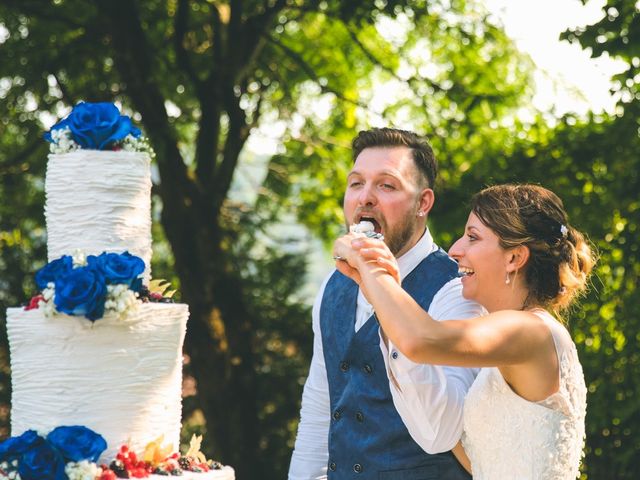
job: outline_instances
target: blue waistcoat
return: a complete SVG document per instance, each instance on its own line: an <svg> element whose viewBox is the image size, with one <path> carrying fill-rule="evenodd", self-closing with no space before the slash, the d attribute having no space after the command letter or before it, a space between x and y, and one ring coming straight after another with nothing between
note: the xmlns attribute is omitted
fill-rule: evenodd
<svg viewBox="0 0 640 480"><path fill-rule="evenodd" d="M434 455L427 454L412 439L394 406L379 342L379 324L373 315L356 333L354 328L358 289L357 284L336 271L326 285L320 309L320 319L324 356L328 378L331 410L330 414L328 480L356 479L361 480L467 480L471 478L458 463L450 452ZM457 266L441 249L425 258L403 281L403 288L427 311L435 294L449 281L457 276Z"/></svg>

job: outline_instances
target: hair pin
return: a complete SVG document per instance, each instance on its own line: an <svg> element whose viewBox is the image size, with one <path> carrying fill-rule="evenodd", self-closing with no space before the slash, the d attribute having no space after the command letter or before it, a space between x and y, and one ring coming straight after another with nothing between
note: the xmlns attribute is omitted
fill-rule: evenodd
<svg viewBox="0 0 640 480"><path fill-rule="evenodd" d="M560 232L563 238L567 238L568 233L568 229L566 225L562 224L561 224L560 228Z"/></svg>

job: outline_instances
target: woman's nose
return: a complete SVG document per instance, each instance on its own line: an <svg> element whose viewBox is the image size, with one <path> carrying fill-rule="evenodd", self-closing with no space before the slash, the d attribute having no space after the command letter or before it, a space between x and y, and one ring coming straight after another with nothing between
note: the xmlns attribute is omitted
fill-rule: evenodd
<svg viewBox="0 0 640 480"><path fill-rule="evenodd" d="M462 237L455 242L453 244L450 248L448 252L449 256L450 256L456 260L457 260L463 255L463 251L461 243Z"/></svg>

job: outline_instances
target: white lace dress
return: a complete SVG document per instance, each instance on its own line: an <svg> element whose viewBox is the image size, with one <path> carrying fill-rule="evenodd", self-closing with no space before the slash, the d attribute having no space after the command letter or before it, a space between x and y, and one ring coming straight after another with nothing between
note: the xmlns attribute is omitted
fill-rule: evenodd
<svg viewBox="0 0 640 480"><path fill-rule="evenodd" d="M468 392L464 406L464 431L462 443L471 461L474 480L574 480L578 475L585 433L586 391L583 373L573 341L565 328L546 312L536 312L550 328L558 356L560 369L560 390L541 402L533 402L526 400L514 393L502 376L498 368L483 368Z"/></svg>

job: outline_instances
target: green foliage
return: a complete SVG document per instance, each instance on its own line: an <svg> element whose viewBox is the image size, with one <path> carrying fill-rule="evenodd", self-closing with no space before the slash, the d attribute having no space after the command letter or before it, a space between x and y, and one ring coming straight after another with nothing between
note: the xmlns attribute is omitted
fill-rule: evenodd
<svg viewBox="0 0 640 480"><path fill-rule="evenodd" d="M0 8L0 308L24 303L33 292L32 272L46 260L42 207L46 147L40 138L45 124L66 113L76 101L117 101L142 125L158 153L154 190L154 275L178 285L192 312L187 343L186 378L195 385L184 400L186 430L204 432L206 452L235 466L240 478L284 478L295 432L300 395L311 352L309 301L299 289L307 275L308 230L328 244L342 231L341 197L351 164L350 141L359 129L390 124L429 135L441 166L436 205L430 219L440 245L449 246L465 224L469 195L488 184L509 181L538 181L561 195L574 225L588 233L601 255L590 293L568 319L585 367L590 392L585 478L632 478L639 444L632 434L640 419L634 396L639 383L638 226L638 81L638 13L631 1L608 1L605 18L595 26L564 34L599 53L608 52L629 61L629 69L612 84L623 99L615 117L559 118L557 126L548 126L541 115L528 125L517 120L517 109L530 107L532 66L476 1L252 1L240 2L99 0L95 2L5 0ZM253 128L284 121L283 149L268 162L265 180L252 178L252 195L232 196L241 183L236 167L254 160L242 150ZM0 413L7 411L9 382L5 332L0 332ZM387 98L375 96L372 86L382 84ZM0 434L7 434L6 418L0 417Z"/></svg>

